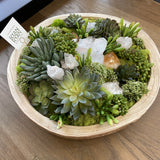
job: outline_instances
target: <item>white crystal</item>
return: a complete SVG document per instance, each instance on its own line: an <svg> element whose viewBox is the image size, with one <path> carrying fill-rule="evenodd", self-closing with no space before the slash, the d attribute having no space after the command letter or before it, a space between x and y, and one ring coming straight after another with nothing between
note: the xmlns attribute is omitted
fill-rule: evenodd
<svg viewBox="0 0 160 160"><path fill-rule="evenodd" d="M52 29L50 33L50 34L57 33L58 33L58 30L56 29Z"/></svg>
<svg viewBox="0 0 160 160"><path fill-rule="evenodd" d="M42 41L40 40L42 39L38 38L33 41L31 46L34 47L40 47L37 41L38 40Z"/></svg>
<svg viewBox="0 0 160 160"><path fill-rule="evenodd" d="M119 87L119 83L117 82L107 82L103 84L102 83L102 87L103 87L113 94L122 94L123 92L123 90Z"/></svg>
<svg viewBox="0 0 160 160"><path fill-rule="evenodd" d="M77 42L77 46L76 50L81 56L82 58L84 53L85 57L86 57L88 49L91 48L91 54L92 62L97 62L101 64L103 64L104 60L104 57L103 52L104 52L107 45L107 42L105 38L100 38L86 37L88 38L80 39L79 40L78 44Z"/></svg>
<svg viewBox="0 0 160 160"><path fill-rule="evenodd" d="M128 37L120 37L118 38L117 38L116 42L119 44L121 44L121 47L127 49L129 49L132 45L132 38Z"/></svg>
<svg viewBox="0 0 160 160"><path fill-rule="evenodd" d="M53 66L47 65L47 73L49 77L55 80L63 80L64 72L64 70L63 69L58 67L59 66Z"/></svg>
<svg viewBox="0 0 160 160"><path fill-rule="evenodd" d="M93 28L94 28L96 23L94 22L88 22L86 29L86 32L88 32Z"/></svg>
<svg viewBox="0 0 160 160"><path fill-rule="evenodd" d="M74 58L72 54L64 53L64 61L61 61L62 68L67 69L73 69L78 66L79 66L79 63L76 61L75 56Z"/></svg>

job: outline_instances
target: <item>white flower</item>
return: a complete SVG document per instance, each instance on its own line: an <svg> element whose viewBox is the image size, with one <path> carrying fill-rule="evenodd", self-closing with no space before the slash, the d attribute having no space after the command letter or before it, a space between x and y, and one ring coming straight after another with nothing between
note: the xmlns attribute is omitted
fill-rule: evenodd
<svg viewBox="0 0 160 160"><path fill-rule="evenodd" d="M107 82L103 84L102 83L102 87L103 87L113 94L122 94L123 92L123 90L119 87L119 83L117 82Z"/></svg>
<svg viewBox="0 0 160 160"><path fill-rule="evenodd" d="M64 72L64 70L63 69L56 66L53 66L47 65L47 73L49 77L55 80L63 80Z"/></svg>
<svg viewBox="0 0 160 160"><path fill-rule="evenodd" d="M132 45L132 38L128 37L120 37L118 38L117 38L116 42L119 44L121 44L121 47L127 49L129 49Z"/></svg>
<svg viewBox="0 0 160 160"><path fill-rule="evenodd" d="M74 58L72 54L70 54L64 53L64 61L61 61L62 68L67 69L73 69L78 66L79 66L79 63L76 61L75 56Z"/></svg>

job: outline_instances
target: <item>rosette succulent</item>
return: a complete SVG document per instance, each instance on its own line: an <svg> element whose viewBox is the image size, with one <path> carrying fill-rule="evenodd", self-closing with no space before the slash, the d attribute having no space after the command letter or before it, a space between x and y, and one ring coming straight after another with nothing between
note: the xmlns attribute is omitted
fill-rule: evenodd
<svg viewBox="0 0 160 160"><path fill-rule="evenodd" d="M64 21L66 25L66 27L71 28L75 28L76 30L77 26L77 24L80 28L84 22L84 21L80 15L72 14L70 14Z"/></svg>
<svg viewBox="0 0 160 160"><path fill-rule="evenodd" d="M111 36L113 37L118 34L120 34L120 29L118 23L114 20L112 20L108 18L104 20L98 20L95 26L95 28L93 32L91 32L91 36L92 35L95 37L105 37L106 39Z"/></svg>
<svg viewBox="0 0 160 160"><path fill-rule="evenodd" d="M61 51L58 53L57 53L55 48L54 47L54 41L51 39L53 38L45 39L41 37L40 39L37 39L38 46L30 46L29 48L32 54L27 56L28 55L22 55L20 61L20 62L26 64L24 65L20 65L20 67L24 70L20 73L27 76L25 77L29 80L34 81L39 81L43 79L47 79L48 78L47 71L47 65L56 66L60 67L60 62L63 58L63 52Z"/></svg>
<svg viewBox="0 0 160 160"><path fill-rule="evenodd" d="M83 67L80 73L76 67L72 72L67 70L62 81L57 81L57 83L54 87L56 88L55 94L51 99L53 104L57 105L57 109L54 112L63 114L69 112L71 117L72 115L74 120L78 119L81 114L85 114L89 113L89 114L94 116L95 113L94 102L93 100L101 98L104 93L104 92L101 91L101 87L98 83L99 75L94 73L89 73L89 71L85 68L87 67Z"/></svg>

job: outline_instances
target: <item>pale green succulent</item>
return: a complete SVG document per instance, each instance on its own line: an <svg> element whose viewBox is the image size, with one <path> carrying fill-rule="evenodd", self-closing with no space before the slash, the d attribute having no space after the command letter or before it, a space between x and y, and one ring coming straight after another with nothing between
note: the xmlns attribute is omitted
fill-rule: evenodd
<svg viewBox="0 0 160 160"><path fill-rule="evenodd" d="M76 67L72 72L67 70L62 81L58 81L56 85L54 86L57 90L55 91L55 95L50 99L54 100L51 102L56 105L57 105L57 108L54 112L63 114L69 112L71 117L72 115L74 120L78 119L81 114L85 114L89 113L90 115L94 116L95 112L94 108L94 104L93 100L101 98L104 93L100 90L101 86L98 83L99 75L94 73L89 73L89 71L85 68L87 67L83 67L80 73Z"/></svg>

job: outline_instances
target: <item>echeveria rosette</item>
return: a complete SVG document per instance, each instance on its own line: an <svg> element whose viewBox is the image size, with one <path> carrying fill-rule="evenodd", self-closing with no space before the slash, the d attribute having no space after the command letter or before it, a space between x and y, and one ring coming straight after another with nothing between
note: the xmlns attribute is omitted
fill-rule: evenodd
<svg viewBox="0 0 160 160"><path fill-rule="evenodd" d="M83 67L80 73L76 67L73 71L73 72L66 70L64 77L62 81L57 81L55 86L52 86L56 88L55 94L51 99L53 104L57 105L57 109L54 112L64 114L69 112L71 117L72 115L74 120L78 119L81 114L86 114L88 113L93 116L95 115L95 109L94 100L97 99L101 98L104 93L104 92L101 91L101 85L98 84L99 77L98 74L92 73L92 74L85 68L87 67Z"/></svg>

